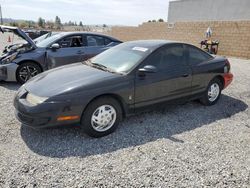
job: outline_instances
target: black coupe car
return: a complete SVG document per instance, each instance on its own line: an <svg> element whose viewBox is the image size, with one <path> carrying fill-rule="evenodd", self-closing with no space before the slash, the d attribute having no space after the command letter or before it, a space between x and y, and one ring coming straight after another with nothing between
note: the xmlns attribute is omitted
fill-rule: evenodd
<svg viewBox="0 0 250 188"><path fill-rule="evenodd" d="M61 125L76 124L80 124L84 131L89 135L95 137L100 137L111 133L115 130L122 118L130 114L136 113L140 108L160 103L181 100L190 100L199 99L205 105L213 105L219 100L222 90L226 88L233 80L233 76L230 72L230 64L226 58L213 56L192 45L178 42L164 41L135 41L121 44L87 61L68 66L60 67L43 73L33 78L20 88L15 98L14 103L17 118L25 125L36 128L43 128Z"/></svg>

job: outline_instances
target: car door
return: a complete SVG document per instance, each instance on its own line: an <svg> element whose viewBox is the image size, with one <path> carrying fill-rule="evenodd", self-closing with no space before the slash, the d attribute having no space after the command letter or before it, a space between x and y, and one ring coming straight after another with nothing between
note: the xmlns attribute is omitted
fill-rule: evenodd
<svg viewBox="0 0 250 188"><path fill-rule="evenodd" d="M109 44L113 43L112 42L112 40L106 37L97 35L89 34L85 34L84 41L84 52L85 52L84 56L84 60L86 60L93 57L106 50L113 46Z"/></svg>
<svg viewBox="0 0 250 188"><path fill-rule="evenodd" d="M75 34L77 35L73 35L67 36L61 39L54 43L60 44L58 49L47 49L47 52L46 59L48 63L48 68L54 68L60 66L78 62L82 61L84 58L83 36L80 34Z"/></svg>
<svg viewBox="0 0 250 188"><path fill-rule="evenodd" d="M156 67L157 72L153 73L146 73L142 75L138 72L136 73L135 86L135 107L139 107L177 98L185 96L191 94L192 72L189 66L186 61L186 53L182 44L173 44L162 47L149 56L139 68L142 68L147 65L151 65Z"/></svg>
<svg viewBox="0 0 250 188"><path fill-rule="evenodd" d="M205 91L211 78L211 74L213 74L209 71L209 67L212 67L207 62L214 58L213 57L207 53L200 49L191 45L185 45L185 47L188 53L188 63L192 69L193 75L192 86L192 90L193 94L197 94L202 92Z"/></svg>

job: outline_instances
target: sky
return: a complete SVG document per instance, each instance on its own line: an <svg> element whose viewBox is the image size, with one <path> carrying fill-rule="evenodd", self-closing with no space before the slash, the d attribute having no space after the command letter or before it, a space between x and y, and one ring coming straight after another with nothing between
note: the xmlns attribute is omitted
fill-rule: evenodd
<svg viewBox="0 0 250 188"><path fill-rule="evenodd" d="M75 21L79 22L80 21L87 25L92 24L124 25L135 26L149 20L162 18L167 21L169 0L0 0L0 3L2 6L3 17L6 18L21 19L38 21L39 16L47 20L54 20L56 15L61 18L62 22Z"/></svg>

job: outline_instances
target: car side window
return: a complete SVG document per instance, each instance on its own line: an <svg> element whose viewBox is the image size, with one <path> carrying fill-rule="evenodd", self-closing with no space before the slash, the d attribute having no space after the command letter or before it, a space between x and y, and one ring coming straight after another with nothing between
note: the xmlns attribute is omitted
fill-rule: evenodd
<svg viewBox="0 0 250 188"><path fill-rule="evenodd" d="M179 44L175 45L171 45L162 49L162 56L161 61L159 65L160 70L165 71L173 70L173 69L182 67L186 66L185 52L184 51L183 45Z"/></svg>
<svg viewBox="0 0 250 188"><path fill-rule="evenodd" d="M211 56L205 52L195 47L191 46L187 46L187 48L189 52L188 59L188 63L191 65L195 65L202 62L207 61L212 58L211 57Z"/></svg>
<svg viewBox="0 0 250 188"><path fill-rule="evenodd" d="M157 50L150 55L145 59L143 64L142 65L142 66L151 65L157 67L155 68L159 68L159 65L161 61L162 57L162 49L159 49Z"/></svg>
<svg viewBox="0 0 250 188"><path fill-rule="evenodd" d="M66 48L81 47L83 44L83 39L81 35L78 35L74 36L69 36L64 38L57 43L59 44L61 48Z"/></svg>
<svg viewBox="0 0 250 188"><path fill-rule="evenodd" d="M104 46L106 45L106 42L104 37L92 35L88 35L87 37L86 35L87 42L87 46L89 47Z"/></svg>
<svg viewBox="0 0 250 188"><path fill-rule="evenodd" d="M156 67L160 72L170 71L174 69L180 69L180 67L184 67L187 66L185 54L185 51L182 44L179 44L175 45L170 45L165 47L161 47L161 48L157 50L147 58L144 62L144 66L147 65L152 65Z"/></svg>
<svg viewBox="0 0 250 188"><path fill-rule="evenodd" d="M108 44L112 43L112 40L108 38L104 38L105 42L105 45L110 45Z"/></svg>

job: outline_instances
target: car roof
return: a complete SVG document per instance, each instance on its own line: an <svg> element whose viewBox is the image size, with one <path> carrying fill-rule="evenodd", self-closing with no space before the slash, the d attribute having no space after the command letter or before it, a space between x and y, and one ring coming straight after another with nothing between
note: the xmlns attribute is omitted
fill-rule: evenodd
<svg viewBox="0 0 250 188"><path fill-rule="evenodd" d="M167 40L138 40L136 41L132 41L126 42L126 44L131 46L138 47L146 48L151 50L152 51L158 48L167 44L181 44L179 43L183 44L183 43L175 41Z"/></svg>
<svg viewBox="0 0 250 188"><path fill-rule="evenodd" d="M75 35L79 35L77 34L81 35L85 34L89 35L87 34L92 35L96 35L106 37L111 39L115 41L122 42L122 41L110 36L103 34L95 32L59 32L57 33L63 35L61 36Z"/></svg>

